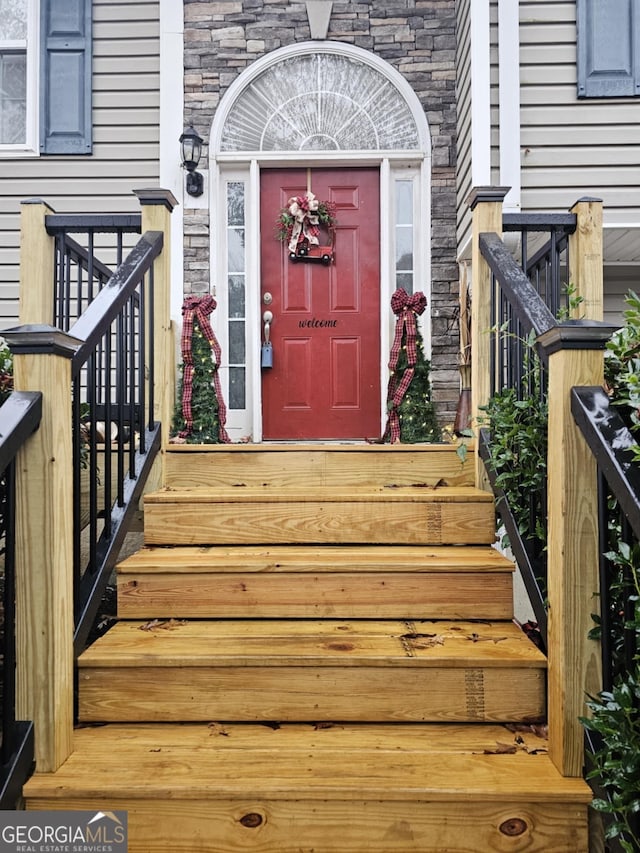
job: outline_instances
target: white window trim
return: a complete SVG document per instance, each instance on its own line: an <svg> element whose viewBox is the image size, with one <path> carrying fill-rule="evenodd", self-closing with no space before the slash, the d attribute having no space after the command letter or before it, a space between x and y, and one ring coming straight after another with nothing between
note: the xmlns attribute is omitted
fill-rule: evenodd
<svg viewBox="0 0 640 853"><path fill-rule="evenodd" d="M40 32L40 0L26 0L27 4L26 74L26 138L24 143L18 144L0 144L0 158L33 157L39 156L39 121L39 54Z"/></svg>
<svg viewBox="0 0 640 853"><path fill-rule="evenodd" d="M323 41L295 43L267 54L256 60L242 73L231 84L215 114L210 137L210 156L215 155L221 162L227 159L251 159L255 157L264 158L270 152L221 152L222 134L229 114L237 99L248 86L267 69L289 58L317 52L332 53L354 59L375 69L390 82L403 98L413 116L418 134L420 151L426 156L430 153L431 143L426 118L415 93L405 78L383 59L374 54L354 46L338 42ZM332 151L325 154L329 158L347 154L364 156L377 153L369 151L359 152ZM406 150L397 154L406 157L417 152L410 152ZM283 157L283 152L273 152L273 158ZM326 152L307 152L315 156Z"/></svg>

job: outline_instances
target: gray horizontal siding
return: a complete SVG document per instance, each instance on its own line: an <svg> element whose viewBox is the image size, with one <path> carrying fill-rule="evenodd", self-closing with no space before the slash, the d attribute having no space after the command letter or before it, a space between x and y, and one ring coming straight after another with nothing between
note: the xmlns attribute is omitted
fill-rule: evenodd
<svg viewBox="0 0 640 853"><path fill-rule="evenodd" d="M31 197L41 197L58 212L116 213L139 210L132 189L159 183L159 0L128 0L121 2L94 0L93 17L93 155L85 157L62 157L0 158L0 328L5 328L17 322L19 267L19 217L21 200Z"/></svg>
<svg viewBox="0 0 640 853"><path fill-rule="evenodd" d="M470 23L470 4L460 2L457 6L457 65L456 88L457 110L457 212L457 244L460 245L470 227L470 214L466 201L472 188L471 113L471 46Z"/></svg>
<svg viewBox="0 0 640 853"><path fill-rule="evenodd" d="M523 210L566 210L580 195L594 195L603 199L606 220L640 223L640 162L637 154L640 144L640 99L625 98L605 101L595 99L577 100L576 37L576 3L559 0L541 3L534 0L520 0L520 63L522 170L522 192Z"/></svg>

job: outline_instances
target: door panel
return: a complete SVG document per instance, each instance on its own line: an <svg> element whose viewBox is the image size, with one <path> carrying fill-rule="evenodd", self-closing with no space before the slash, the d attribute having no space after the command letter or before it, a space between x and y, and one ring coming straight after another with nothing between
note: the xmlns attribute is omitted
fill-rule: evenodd
<svg viewBox="0 0 640 853"><path fill-rule="evenodd" d="M273 347L273 367L262 370L263 430L264 439L359 439L380 435L380 355L379 172L375 168L358 169L271 170L263 170L261 177L261 244L262 294L269 292L274 299L268 307L274 315L270 335ZM273 237L273 222L290 197L306 193L309 182L318 199L335 203L337 223L334 260L329 266L311 261L290 261L287 246Z"/></svg>

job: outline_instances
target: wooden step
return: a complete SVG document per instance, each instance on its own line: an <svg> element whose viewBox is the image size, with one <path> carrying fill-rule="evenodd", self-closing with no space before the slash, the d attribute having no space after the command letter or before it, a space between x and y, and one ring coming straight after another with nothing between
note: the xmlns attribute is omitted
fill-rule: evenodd
<svg viewBox="0 0 640 853"><path fill-rule="evenodd" d="M76 730L74 753L55 774L36 774L25 787L27 809L128 810L129 853L235 853L241 849L270 853L440 853L489 853L524 850L528 853L587 853L587 807L592 795L583 779L561 778L549 760L544 739L529 731L490 725L240 725L213 723L197 725L113 725Z"/></svg>
<svg viewBox="0 0 640 853"><path fill-rule="evenodd" d="M336 618L511 619L513 614L512 579L513 563L489 546L334 546L330 545L276 546L267 547L243 546L165 546L144 548L118 565L118 611L120 618L147 619L158 617L195 618L239 618L252 617L295 618L331 617Z"/></svg>
<svg viewBox="0 0 640 853"><path fill-rule="evenodd" d="M330 487L341 489L354 486L426 483L433 486L444 479L451 486L474 485L473 454L469 453L464 463L457 452L459 445L449 444L402 445L334 444L240 444L236 445L169 445L165 455L165 486L181 488L217 488L241 483L248 487L267 485L278 488L301 488Z"/></svg>
<svg viewBox="0 0 640 853"><path fill-rule="evenodd" d="M180 545L285 543L452 544L492 544L495 540L495 514L492 494L470 487L451 487L405 486L346 488L321 487L305 490L239 486L213 489L165 489L145 496L145 543L151 545L171 544Z"/></svg>
<svg viewBox="0 0 640 853"><path fill-rule="evenodd" d="M545 706L545 657L512 622L277 620L235 620L170 622L119 622L79 658L79 716L82 721L193 721L219 719L242 721L276 720L281 721L530 721L542 718Z"/></svg>

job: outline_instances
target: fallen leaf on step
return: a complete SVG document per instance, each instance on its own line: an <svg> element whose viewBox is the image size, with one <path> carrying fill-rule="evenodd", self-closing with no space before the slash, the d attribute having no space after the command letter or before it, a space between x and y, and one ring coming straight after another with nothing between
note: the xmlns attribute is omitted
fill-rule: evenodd
<svg viewBox="0 0 640 853"><path fill-rule="evenodd" d="M496 742L496 749L485 749L482 754L516 754L518 747L515 745Z"/></svg>
<svg viewBox="0 0 640 853"><path fill-rule="evenodd" d="M444 645L445 639L444 635L433 635L433 636L422 641L417 643L413 643L413 647L417 649L421 649L432 648L439 645Z"/></svg>
<svg viewBox="0 0 640 853"><path fill-rule="evenodd" d="M509 639L505 636L495 638L482 636L474 632L466 637L473 642L487 641L491 641L497 644L498 642L503 641Z"/></svg>
<svg viewBox="0 0 640 853"><path fill-rule="evenodd" d="M168 630L172 630L181 625L186 624L186 620L177 620L172 618L168 620L155 619L150 621L139 627L140 630L149 631L153 631L159 629Z"/></svg>
<svg viewBox="0 0 640 853"><path fill-rule="evenodd" d="M545 723L534 723L530 724L520 723L510 723L505 724L505 728L514 733L518 732L525 733L531 733L540 738L544 739L548 739L548 725Z"/></svg>
<svg viewBox="0 0 640 853"><path fill-rule="evenodd" d="M412 632L401 635L401 639L412 640L426 638L432 638L437 636L437 633L422 633Z"/></svg>
<svg viewBox="0 0 640 853"><path fill-rule="evenodd" d="M448 485L448 483L445 478L441 478L437 481L430 487L434 490L435 490L441 487L444 487Z"/></svg>

